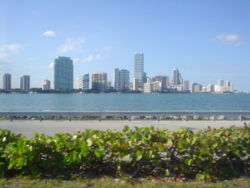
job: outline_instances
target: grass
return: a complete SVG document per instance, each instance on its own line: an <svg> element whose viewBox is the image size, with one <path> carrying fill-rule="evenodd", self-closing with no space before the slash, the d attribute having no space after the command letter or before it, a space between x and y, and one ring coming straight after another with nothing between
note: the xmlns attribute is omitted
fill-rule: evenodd
<svg viewBox="0 0 250 188"><path fill-rule="evenodd" d="M132 180L128 182L123 180L107 177L98 178L90 179L64 180L54 179L31 179L27 177L15 177L17 178L5 179L0 179L0 187L3 188L44 188L58 188L56 187L65 188L83 188L87 187L96 188L131 188L173 188L198 188L202 187L209 188L232 188L237 187L246 188L250 187L250 178L243 178L231 180L214 182L203 182L199 181L181 182L171 182L166 179L158 180L143 179L139 180Z"/></svg>

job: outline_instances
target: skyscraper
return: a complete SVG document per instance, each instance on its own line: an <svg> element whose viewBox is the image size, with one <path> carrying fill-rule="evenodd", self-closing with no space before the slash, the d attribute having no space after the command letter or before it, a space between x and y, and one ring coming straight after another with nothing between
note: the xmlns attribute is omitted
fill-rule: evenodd
<svg viewBox="0 0 250 188"><path fill-rule="evenodd" d="M30 76L28 75L23 75L20 79L20 89L23 91L28 92L30 88Z"/></svg>
<svg viewBox="0 0 250 188"><path fill-rule="evenodd" d="M225 88L226 86L226 92L233 92L233 85L231 81L227 81L226 84Z"/></svg>
<svg viewBox="0 0 250 188"><path fill-rule="evenodd" d="M72 90L73 88L73 61L68 57L64 57L60 56L54 60L54 86L55 90Z"/></svg>
<svg viewBox="0 0 250 188"><path fill-rule="evenodd" d="M8 92L11 91L11 74L6 73L6 74L3 75L3 90Z"/></svg>
<svg viewBox="0 0 250 188"><path fill-rule="evenodd" d="M50 80L43 80L42 85L42 90L50 90L51 86L51 84Z"/></svg>
<svg viewBox="0 0 250 188"><path fill-rule="evenodd" d="M123 90L129 90L129 84L130 80L129 71L125 69L121 69L120 72L120 89Z"/></svg>
<svg viewBox="0 0 250 188"><path fill-rule="evenodd" d="M207 92L211 93L215 91L215 86L212 84L208 84L207 87Z"/></svg>
<svg viewBox="0 0 250 188"><path fill-rule="evenodd" d="M120 91L120 71L117 67L114 71L114 88L116 91Z"/></svg>
<svg viewBox="0 0 250 188"><path fill-rule="evenodd" d="M218 85L222 87L224 86L224 80L220 79L217 81L217 85Z"/></svg>
<svg viewBox="0 0 250 188"><path fill-rule="evenodd" d="M155 81L161 82L161 91L163 91L167 89L168 76L167 78L167 76L163 76L159 75L160 76L156 76L151 79L151 82L157 82Z"/></svg>
<svg viewBox="0 0 250 188"><path fill-rule="evenodd" d="M130 78L129 75L129 71L125 69L123 69L119 70L117 67L114 71L114 89L117 91L129 90L129 82Z"/></svg>
<svg viewBox="0 0 250 188"><path fill-rule="evenodd" d="M78 84L77 82L78 86L78 89L87 90L89 89L89 74L85 74L85 75L78 77Z"/></svg>
<svg viewBox="0 0 250 188"><path fill-rule="evenodd" d="M182 82L181 74L177 68L173 69L173 82L174 86L181 84Z"/></svg>
<svg viewBox="0 0 250 188"><path fill-rule="evenodd" d="M101 91L105 91L107 88L107 73L96 73L92 74L92 89L94 90Z"/></svg>
<svg viewBox="0 0 250 188"><path fill-rule="evenodd" d="M185 92L189 91L189 85L190 85L188 80L184 80L183 83L183 89Z"/></svg>
<svg viewBox="0 0 250 188"><path fill-rule="evenodd" d="M144 54L142 53L136 53L134 56L134 78L138 80L138 88L142 89L143 88L144 68Z"/></svg>

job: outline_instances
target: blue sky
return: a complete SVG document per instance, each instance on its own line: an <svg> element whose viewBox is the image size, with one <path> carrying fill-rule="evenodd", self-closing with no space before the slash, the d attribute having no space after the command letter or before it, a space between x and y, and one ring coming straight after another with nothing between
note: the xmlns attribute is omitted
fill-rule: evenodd
<svg viewBox="0 0 250 188"><path fill-rule="evenodd" d="M112 80L114 67L129 69L133 77L133 53L138 52L143 52L145 57L145 70L150 77L159 74L172 76L172 68L177 67L181 72L183 77L191 82L198 82L204 85L215 82L219 79L230 80L234 83L235 88L241 90L250 90L250 44L250 0L244 0L52 0L35 1L31 0L0 0L0 86L2 86L2 74L8 72L12 74L14 87L19 87L19 76L26 74L31 75L31 87L40 87L42 79L48 79L53 80L53 70L50 65L58 55L69 56L74 60L74 78L86 73L103 72L108 72L108 79Z"/></svg>

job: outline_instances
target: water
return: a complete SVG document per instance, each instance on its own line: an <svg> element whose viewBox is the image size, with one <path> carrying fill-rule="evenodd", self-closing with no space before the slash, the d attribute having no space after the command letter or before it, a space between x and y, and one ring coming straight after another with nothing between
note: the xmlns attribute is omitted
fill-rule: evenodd
<svg viewBox="0 0 250 188"><path fill-rule="evenodd" d="M0 111L106 111L146 111L183 110L227 110L250 110L250 94L0 94Z"/></svg>

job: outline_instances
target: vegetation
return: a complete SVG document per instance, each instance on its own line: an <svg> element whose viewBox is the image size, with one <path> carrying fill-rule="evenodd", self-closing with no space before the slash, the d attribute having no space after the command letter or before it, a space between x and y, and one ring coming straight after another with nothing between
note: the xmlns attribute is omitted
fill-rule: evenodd
<svg viewBox="0 0 250 188"><path fill-rule="evenodd" d="M100 175L104 175L131 179L135 178L150 177L177 179L185 180L189 179L208 180L228 179L244 176L248 177L250 169L250 124L243 127L235 127L215 129L209 128L205 130L195 132L185 129L180 129L174 132L166 130L149 127L131 129L125 126L122 132L114 131L88 130L71 135L72 134L59 133L52 137L41 134L37 134L31 139L13 133L7 130L0 130L0 177L12 177L19 175L47 178L55 178L94 177Z"/></svg>

